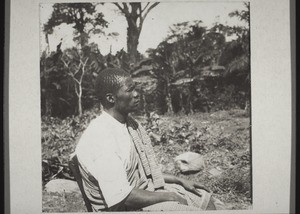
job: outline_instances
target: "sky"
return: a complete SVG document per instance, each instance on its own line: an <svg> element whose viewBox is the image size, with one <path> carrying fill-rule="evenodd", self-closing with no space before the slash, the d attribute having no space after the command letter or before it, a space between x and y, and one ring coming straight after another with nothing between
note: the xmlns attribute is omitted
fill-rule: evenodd
<svg viewBox="0 0 300 214"><path fill-rule="evenodd" d="M233 2L222 2L218 1L212 2L196 2L190 1L188 2L162 2L150 11L144 22L139 41L138 51L143 54L150 48L156 48L159 43L168 36L169 27L177 23L188 21L200 20L203 22L203 26L211 27L216 22L232 26L237 25L242 26L246 24L234 17L229 17L228 14L233 11L245 9L243 2L231 1ZM94 42L98 44L100 52L103 54L108 54L111 48L113 54L117 51L123 48L126 52L126 36L127 23L125 18L118 10L116 6L111 3L106 3L103 5L98 5L96 9L104 14L104 18L109 24L108 28L105 30L106 34L113 32L119 33L118 38L109 38L102 36L95 36L91 37L90 42ZM55 28L54 33L48 36L49 40L50 51L54 51L61 38L63 39L61 48L63 49L71 47L75 45L73 41L73 28L69 25L63 24ZM41 51L45 50L46 48L45 36L42 31L42 27L47 21L51 15L53 8L51 3L40 4L40 35Z"/></svg>

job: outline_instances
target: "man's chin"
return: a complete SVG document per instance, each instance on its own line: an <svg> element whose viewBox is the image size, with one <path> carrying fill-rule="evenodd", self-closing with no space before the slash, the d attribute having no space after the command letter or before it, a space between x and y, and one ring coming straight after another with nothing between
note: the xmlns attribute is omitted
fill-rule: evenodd
<svg viewBox="0 0 300 214"><path fill-rule="evenodd" d="M133 113L138 111L139 107L140 106L133 106L129 111L129 113Z"/></svg>

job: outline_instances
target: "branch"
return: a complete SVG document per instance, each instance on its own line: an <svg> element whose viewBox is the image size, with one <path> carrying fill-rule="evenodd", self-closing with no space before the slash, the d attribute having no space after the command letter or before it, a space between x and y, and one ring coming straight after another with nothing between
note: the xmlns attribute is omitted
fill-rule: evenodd
<svg viewBox="0 0 300 214"><path fill-rule="evenodd" d="M79 93L77 89L77 88L76 84L75 87L74 87L76 95L79 97Z"/></svg>
<svg viewBox="0 0 300 214"><path fill-rule="evenodd" d="M85 63L84 61L83 66L86 66L87 62L89 58L86 58Z"/></svg>
<svg viewBox="0 0 300 214"><path fill-rule="evenodd" d="M159 4L159 2L156 2L150 6L147 10L142 18L141 22L144 21L144 20L148 14L153 8Z"/></svg>
<svg viewBox="0 0 300 214"><path fill-rule="evenodd" d="M74 73L71 72L69 68L67 63L62 59L63 62L68 69L67 76L68 74L71 78L72 76L72 78L77 84L81 84L80 83L75 77L76 73L78 73L79 70L78 70Z"/></svg>
<svg viewBox="0 0 300 214"><path fill-rule="evenodd" d="M46 68L45 67L44 72L48 73L57 68L58 67L54 66L48 69Z"/></svg>
<svg viewBox="0 0 300 214"><path fill-rule="evenodd" d="M117 6L120 11L126 15L124 16L129 16L129 11L127 6L124 2L123 4L124 8L121 7L119 3L112 3Z"/></svg>
<svg viewBox="0 0 300 214"><path fill-rule="evenodd" d="M114 4L120 9L118 10L122 10L120 11L124 13L124 9L117 3L112 3Z"/></svg>
<svg viewBox="0 0 300 214"><path fill-rule="evenodd" d="M85 62L81 62L83 61L81 59L80 61L82 65L82 73L79 81L81 84L84 75L85 73L85 67L89 58L86 58Z"/></svg>
<svg viewBox="0 0 300 214"><path fill-rule="evenodd" d="M200 53L198 57L194 60L193 61L194 66L201 58L203 55L203 53Z"/></svg>
<svg viewBox="0 0 300 214"><path fill-rule="evenodd" d="M76 70L73 75L75 76L80 70L80 66L81 64L80 62L79 66L75 65L76 69Z"/></svg>
<svg viewBox="0 0 300 214"><path fill-rule="evenodd" d="M144 9L142 11L139 15L140 15L139 31L141 32L141 31L143 24L144 21L149 12L156 6L160 3L158 2L156 2L151 5L147 10L143 16L142 17L142 12L144 12L144 11L146 8L150 3L148 2Z"/></svg>
<svg viewBox="0 0 300 214"><path fill-rule="evenodd" d="M88 30L87 33L89 35L91 31L95 29L96 28L92 28Z"/></svg>
<svg viewBox="0 0 300 214"><path fill-rule="evenodd" d="M125 15L130 15L128 5L127 4L123 2L122 5L123 3L125 13L127 14Z"/></svg>
<svg viewBox="0 0 300 214"><path fill-rule="evenodd" d="M141 10L141 15L145 10L148 6L149 6L150 2L148 2L146 6Z"/></svg>
<svg viewBox="0 0 300 214"><path fill-rule="evenodd" d="M64 64L66 68L69 68L69 63L71 62L67 63L61 58L61 60Z"/></svg>
<svg viewBox="0 0 300 214"><path fill-rule="evenodd" d="M81 83L75 78L73 74L68 73L77 84L80 85Z"/></svg>

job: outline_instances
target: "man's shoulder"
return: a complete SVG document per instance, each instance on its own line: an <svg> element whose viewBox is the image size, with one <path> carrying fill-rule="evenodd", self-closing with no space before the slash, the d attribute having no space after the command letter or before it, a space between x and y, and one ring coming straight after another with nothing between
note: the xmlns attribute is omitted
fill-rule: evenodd
<svg viewBox="0 0 300 214"><path fill-rule="evenodd" d="M89 130L94 130L99 131L104 130L104 131L108 129L109 129L109 120L108 122L107 117L106 115L102 113L92 120L91 121L86 129L86 131Z"/></svg>
<svg viewBox="0 0 300 214"><path fill-rule="evenodd" d="M86 142L92 143L93 141L97 141L100 139L106 138L108 137L110 132L109 130L109 126L107 126L106 122L103 118L102 115L99 115L91 121L87 128L84 130L79 140L79 143L82 142L88 143Z"/></svg>

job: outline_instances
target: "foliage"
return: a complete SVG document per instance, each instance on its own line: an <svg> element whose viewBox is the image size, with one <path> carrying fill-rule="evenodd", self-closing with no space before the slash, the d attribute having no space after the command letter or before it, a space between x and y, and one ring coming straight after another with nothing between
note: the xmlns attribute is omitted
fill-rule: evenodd
<svg viewBox="0 0 300 214"><path fill-rule="evenodd" d="M69 159L69 155L74 151L76 144L76 140L80 137L81 133L85 130L91 120L101 113L101 111L97 109L94 109L90 111L85 111L83 115L77 116L68 117L64 119L60 119L46 116L42 117L42 136L41 140L42 146L42 158L45 160L56 158L58 158L57 163L67 164Z"/></svg>
<svg viewBox="0 0 300 214"><path fill-rule="evenodd" d="M232 205L231 209L244 209L251 204L251 164L250 141L250 128L249 117L240 110L231 110L229 111L218 111L212 114L204 113L199 113L188 116L183 115L171 116L160 116L154 113L150 113L149 117L136 116L142 123L151 137L158 162L161 164L164 172L174 174L178 176L199 181L209 188L214 194L218 198L225 202L228 206ZM53 118L43 117L42 124L42 145L43 169L49 173L43 173L43 178L44 184L51 179L59 178L73 179L68 169L67 164L70 154L74 152L76 141L92 119L101 112L97 108L93 111L89 111L82 115L62 120ZM188 151L192 151L201 154L206 161L206 169L195 174L183 175L175 168L174 159L177 155ZM213 176L210 172L216 169L222 173L217 176ZM45 192L43 200L51 200ZM66 203L70 203L73 199L69 198ZM73 198L77 201L77 196Z"/></svg>
<svg viewBox="0 0 300 214"><path fill-rule="evenodd" d="M234 107L245 107L250 98L250 56L249 49L250 39L249 26L241 27L236 26L232 27L216 23L212 28L208 29L204 27L201 21L195 21L191 22L184 22L173 25L170 29L170 34L165 40L160 43L156 49L149 49L148 52L153 61L153 67L154 77L158 80L157 89L157 104L159 113L173 112L176 113L182 111L188 114L197 111L206 111L220 109L228 109ZM249 4L245 3L246 9L241 11L235 11L229 14L231 17L236 16L249 24ZM225 41L229 36L237 38L230 41Z"/></svg>
<svg viewBox="0 0 300 214"><path fill-rule="evenodd" d="M53 34L54 28L64 23L70 25L74 28L74 40L82 47L87 44L90 34L98 34L103 33L102 29L108 26L107 22L104 18L104 14L96 12L96 4L90 3L57 3L53 5L53 11L48 21L44 26L44 32L47 34Z"/></svg>
<svg viewBox="0 0 300 214"><path fill-rule="evenodd" d="M57 46L57 51L47 55L45 51L41 57L41 87L42 115L64 117L76 114L80 114L84 111L93 107L96 103L93 87L95 78L101 70L107 67L118 67L132 73L132 77L136 78L141 97L140 113L146 113L150 111L157 111L160 115L168 112L179 113L183 112L187 114L199 111L206 112L239 107L244 108L249 106L250 92L250 80L249 27L226 26L217 23L208 30L201 21L183 22L171 26L169 36L159 44L157 48L148 50L149 58L137 57L141 60L133 65L130 60L131 55L122 49L114 55L110 53L103 57L95 43L86 44L81 48L74 47L61 52L60 47L63 41ZM142 3L123 3L123 13L130 15L130 20L142 7ZM249 12L246 5L246 9L242 11L235 11L229 16L236 16L245 22L249 21ZM126 8L134 8L138 11L126 12ZM152 4L145 3L143 7L150 9ZM230 41L226 41L228 37L235 35L236 38ZM72 7L69 5L61 4L65 7ZM135 16L134 21L139 20Z"/></svg>
<svg viewBox="0 0 300 214"><path fill-rule="evenodd" d="M45 159L47 160L42 160L42 175L43 185L44 185L48 182L53 179L59 178L66 179L75 180L69 167L67 164L62 164L57 156L50 158Z"/></svg>
<svg viewBox="0 0 300 214"><path fill-rule="evenodd" d="M42 212L47 213L51 212L52 213L59 213L64 212L68 213L77 212L83 212L81 213L87 212L86 208L84 204L84 201L81 194L79 193L49 193L45 191L43 191Z"/></svg>
<svg viewBox="0 0 300 214"><path fill-rule="evenodd" d="M235 209L250 205L252 199L251 180L250 128L249 119L247 115L241 114L241 110L232 110L230 111L218 111L212 114L197 114L190 116L160 116L153 114L147 119L143 123L149 132L159 161L162 165L164 172L173 174L190 179L198 180L211 189L214 194L223 201L234 206L231 209ZM174 167L174 158L178 155L188 151L192 151L201 154L206 161L206 168L202 171L196 174L184 175L180 174L179 170ZM222 174L214 177L210 172L217 169Z"/></svg>
<svg viewBox="0 0 300 214"><path fill-rule="evenodd" d="M42 115L52 116L56 116L63 118L70 115L81 114L83 110L92 108L96 104L96 99L94 93L94 81L101 69L106 68L106 60L104 56L102 56L96 44L92 43L91 44L84 46L82 50L75 47L59 52L52 52L49 57L44 51L40 62L41 82L41 93Z"/></svg>
<svg viewBox="0 0 300 214"><path fill-rule="evenodd" d="M228 80L241 87L245 91L249 94L250 82L250 33L249 29L250 25L250 2L244 3L246 8L245 10L239 11L234 11L228 15L232 17L236 17L243 21L247 24L245 27L239 26L230 27L226 27L226 32L229 36L233 34L237 36L237 39L227 43L221 58L221 63L227 67L227 70L225 74Z"/></svg>
<svg viewBox="0 0 300 214"><path fill-rule="evenodd" d="M55 27L63 23L72 24L74 29L74 38L81 46L61 51L60 47L63 41L57 45L57 51L48 54L43 52L40 59L42 120L42 148L43 184L54 178L73 179L67 164L70 155L74 150L80 136L91 120L101 113L94 95L93 86L95 78L102 69L109 67L119 67L131 73L140 93L140 109L135 116L140 118L147 130L152 140L157 157L165 172L200 181L210 188L216 196L225 202L232 205L231 209L244 209L251 204L251 166L249 113L239 109L246 107L250 97L250 80L249 27L231 27L216 23L212 28L205 27L201 21L184 22L173 25L170 29L170 35L154 49L148 51L149 59L136 55L136 61L133 66L131 51L126 52L122 49L115 54L102 55L97 45L88 41L90 34L101 34L102 30L107 24L102 14L95 13L95 4L87 3L72 3L62 4L56 3L54 11L44 29L44 33L52 33ZM206 160L206 166L205 170L195 174L183 175L174 167L173 160L176 156L187 151L192 151L201 154ZM122 3L123 7L119 4L115 3L124 14L129 21L133 21L138 28L137 15L144 13L144 19L148 13L158 3L145 3L143 9L141 3ZM70 211L79 211L83 206L70 208L72 202L83 201L74 195L54 195L62 203L68 203L67 207L59 207L59 210ZM50 206L60 206L50 201L53 195L43 192L43 206L45 211L58 211ZM242 11L235 11L229 14L249 23L249 4L245 2L246 9ZM218 176L212 175L211 170L217 170L222 173ZM228 36L234 36L232 41L227 41ZM79 16L84 22L76 23ZM138 42L138 36L135 40L137 48ZM82 107L82 115L79 113ZM90 29L99 29L94 31Z"/></svg>
<svg viewBox="0 0 300 214"><path fill-rule="evenodd" d="M202 99L202 97L209 97L199 89L209 82L212 83L213 87L218 87L221 78L220 71L225 69L218 65L225 44L225 37L222 33L218 33L215 28L207 29L201 25L201 21L197 21L193 22L185 22L174 25L171 29L171 35L156 48L148 51L149 55L153 60L155 77L158 79L159 83L157 89L158 93L157 97L161 99L168 98L171 100L171 104L161 101L160 103L161 113L172 110L176 113L182 110L187 113L190 113L198 109L208 108L207 101ZM209 75L213 72L216 73L216 77ZM168 108L163 107L168 104ZM215 68L221 70L217 71ZM209 74L207 77L207 71Z"/></svg>
<svg viewBox="0 0 300 214"><path fill-rule="evenodd" d="M42 115L48 115L61 117L65 115L60 114L63 112L67 114L74 114L71 107L75 101L72 97L71 92L71 88L72 82L67 78L67 74L64 70L62 62L59 59L62 53L58 52L52 52L48 57L45 51L43 53L40 60L41 96L41 103Z"/></svg>

